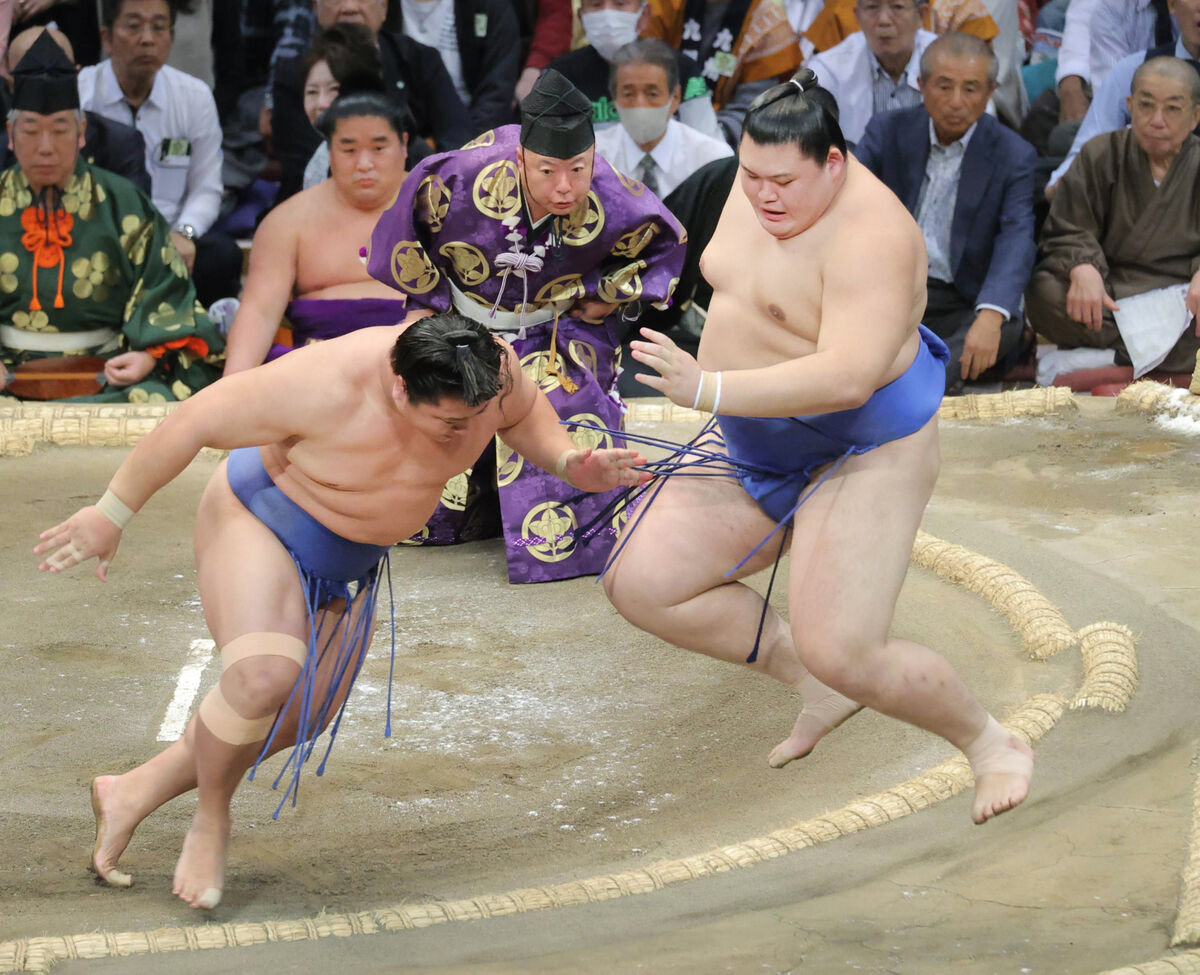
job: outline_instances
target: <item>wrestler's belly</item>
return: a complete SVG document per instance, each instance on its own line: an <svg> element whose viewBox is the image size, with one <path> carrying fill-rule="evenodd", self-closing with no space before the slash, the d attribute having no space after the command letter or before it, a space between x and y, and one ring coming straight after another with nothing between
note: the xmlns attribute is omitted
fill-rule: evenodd
<svg viewBox="0 0 1200 975"><path fill-rule="evenodd" d="M804 357L816 353L819 328L805 325L793 327L763 315L758 307L734 296L721 300L714 294L704 328L697 356L701 368L708 370L729 370L762 368ZM875 388L880 388L901 376L914 360L920 342L915 321L910 333L883 375L875 380Z"/></svg>
<svg viewBox="0 0 1200 975"><path fill-rule="evenodd" d="M327 528L352 541L378 545L389 545L411 536L420 530L432 515L442 494L445 482L398 488L394 485L357 491L333 490L314 485L306 486L296 478L282 475L274 481L283 493Z"/></svg>
<svg viewBox="0 0 1200 975"><path fill-rule="evenodd" d="M698 359L702 368L711 370L759 368L809 355L816 350L817 326L773 320L757 303L751 303L738 294L713 294L699 347ZM783 316L787 315L777 303L767 303L780 309Z"/></svg>
<svg viewBox="0 0 1200 975"><path fill-rule="evenodd" d="M297 298L314 299L378 298L399 300L404 297L394 289L374 279L367 279L336 283L325 283L315 280L306 282L302 280L297 280Z"/></svg>

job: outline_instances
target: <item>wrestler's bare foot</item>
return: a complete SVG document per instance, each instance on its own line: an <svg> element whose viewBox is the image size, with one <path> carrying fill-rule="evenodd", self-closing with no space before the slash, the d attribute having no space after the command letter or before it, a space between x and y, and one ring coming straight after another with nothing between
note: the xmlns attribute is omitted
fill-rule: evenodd
<svg viewBox="0 0 1200 975"><path fill-rule="evenodd" d="M1019 805L1028 796L1035 755L1030 747L989 716L984 732L964 751L972 766L976 783L972 814L973 822L980 824Z"/></svg>
<svg viewBox="0 0 1200 975"><path fill-rule="evenodd" d="M120 780L118 776L99 776L91 782L91 801L96 827L96 836L89 867L101 881L113 886L128 887L132 885L132 877L115 866L124 851L139 821L129 807L121 801Z"/></svg>
<svg viewBox="0 0 1200 975"><path fill-rule="evenodd" d="M212 909L219 904L222 894L226 855L230 826L228 814L223 816L203 815L198 811L185 838L181 854L175 870L173 892L193 908Z"/></svg>
<svg viewBox="0 0 1200 975"><path fill-rule="evenodd" d="M773 768L781 768L792 762L809 754L821 738L860 710L861 706L852 700L822 684L809 674L800 683L799 688L804 704L790 735L773 749L768 756L768 764Z"/></svg>

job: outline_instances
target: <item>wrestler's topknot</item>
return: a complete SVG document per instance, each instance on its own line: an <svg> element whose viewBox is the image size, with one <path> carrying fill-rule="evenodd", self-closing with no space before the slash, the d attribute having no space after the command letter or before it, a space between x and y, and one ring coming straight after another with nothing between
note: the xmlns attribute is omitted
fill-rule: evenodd
<svg viewBox="0 0 1200 975"><path fill-rule="evenodd" d="M452 310L444 313L417 320L398 337L391 354L392 371L403 379L409 401L417 404L434 403L447 396L461 399L470 407L480 406L502 393L509 384L506 356L502 347L486 327Z"/></svg>
<svg viewBox="0 0 1200 975"><path fill-rule="evenodd" d="M847 151L846 142L838 121L838 109L836 101L830 92L820 86L818 76L810 69L802 68L787 82L770 88L752 101L746 112L742 136L762 145L777 145L794 144L804 156L824 165L831 148L836 147L845 155Z"/></svg>

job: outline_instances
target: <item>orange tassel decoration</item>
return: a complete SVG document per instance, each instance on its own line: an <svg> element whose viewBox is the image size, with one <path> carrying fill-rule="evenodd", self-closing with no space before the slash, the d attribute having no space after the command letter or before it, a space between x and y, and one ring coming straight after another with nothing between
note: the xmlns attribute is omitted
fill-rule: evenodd
<svg viewBox="0 0 1200 975"><path fill-rule="evenodd" d="M25 232L22 236L21 243L34 257L33 282L33 292L29 310L34 311L43 309L38 297L38 269L58 266L57 290L53 303L53 308L64 308L64 301L62 291L65 268L65 249L72 245L73 216L45 199L51 194L44 194L37 203L26 208L21 215L21 222Z"/></svg>

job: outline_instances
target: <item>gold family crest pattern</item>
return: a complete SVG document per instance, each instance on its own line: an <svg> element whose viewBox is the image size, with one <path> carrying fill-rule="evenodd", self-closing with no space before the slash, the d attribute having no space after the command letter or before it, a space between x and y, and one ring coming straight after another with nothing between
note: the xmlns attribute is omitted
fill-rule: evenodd
<svg viewBox="0 0 1200 975"><path fill-rule="evenodd" d="M391 257L391 267L394 279L401 289L411 294L423 294L433 289L440 279L440 274L431 262L424 248L419 242L401 240L394 246Z"/></svg>
<svg viewBox="0 0 1200 975"><path fill-rule="evenodd" d="M464 241L450 241L438 248L438 253L451 261L455 274L464 286L474 287L487 280L491 274L490 266L484 254L478 247Z"/></svg>
<svg viewBox="0 0 1200 975"><path fill-rule="evenodd" d="M473 185L472 196L475 207L482 214L493 219L501 220L517 214L521 207L518 170L515 160L504 159L493 163L483 168L477 176Z"/></svg>
<svg viewBox="0 0 1200 975"><path fill-rule="evenodd" d="M435 233L440 231L450 208L451 195L443 179L438 174L430 174L423 179L416 192L414 212L418 220L428 226Z"/></svg>
<svg viewBox="0 0 1200 975"><path fill-rule="evenodd" d="M539 561L550 563L560 562L570 557L575 547L575 531L579 524L571 508L561 502L549 501L537 505L528 511L522 523L521 533L525 550Z"/></svg>

